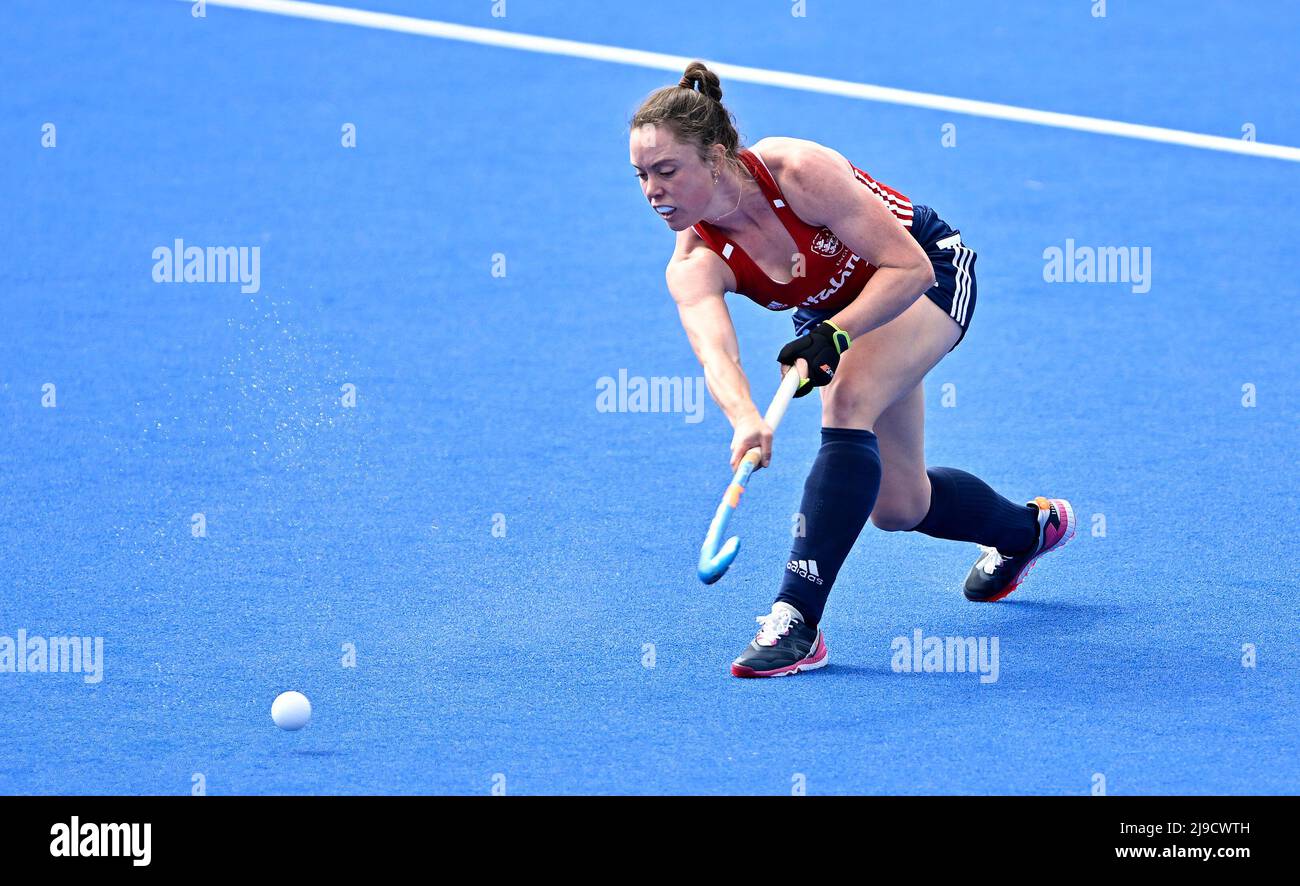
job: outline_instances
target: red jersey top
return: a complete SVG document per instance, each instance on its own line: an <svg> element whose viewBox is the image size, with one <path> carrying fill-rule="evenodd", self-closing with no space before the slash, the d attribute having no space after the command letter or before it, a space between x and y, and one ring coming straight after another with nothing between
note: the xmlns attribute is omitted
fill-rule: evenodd
<svg viewBox="0 0 1300 886"><path fill-rule="evenodd" d="M743 148L738 155L758 184L780 220L795 242L797 253L804 258L803 276L796 276L787 284L774 281L737 245L713 225L703 221L692 227L709 248L721 257L732 270L736 279L736 292L771 310L784 310L796 307L811 307L820 310L838 310L856 298L877 268L845 247L830 229L807 224L790 209L769 170L756 152ZM883 202L906 228L912 227L913 204L901 193L873 179L850 163L855 178Z"/></svg>

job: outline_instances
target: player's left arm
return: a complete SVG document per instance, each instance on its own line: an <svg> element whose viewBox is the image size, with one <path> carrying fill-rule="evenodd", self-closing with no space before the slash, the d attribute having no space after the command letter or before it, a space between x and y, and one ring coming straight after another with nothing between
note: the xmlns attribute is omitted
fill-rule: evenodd
<svg viewBox="0 0 1300 886"><path fill-rule="evenodd" d="M891 321L909 307L922 293L936 283L933 266L923 249L877 196L858 182L847 159L837 152L812 142L790 152L783 164L781 187L793 211L807 222L828 227L850 249L877 269L860 294L829 320L855 338Z"/></svg>

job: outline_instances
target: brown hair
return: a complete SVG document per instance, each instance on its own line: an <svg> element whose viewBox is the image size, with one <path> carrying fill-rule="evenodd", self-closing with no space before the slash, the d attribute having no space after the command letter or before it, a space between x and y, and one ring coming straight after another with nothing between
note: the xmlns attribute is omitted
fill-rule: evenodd
<svg viewBox="0 0 1300 886"><path fill-rule="evenodd" d="M708 149L714 144L722 144L726 151L726 162L743 171L738 155L741 145L734 118L722 103L722 92L719 77L698 59L687 66L678 85L658 89L647 97L630 121L630 127L634 130L646 125L668 125L680 141L694 145L702 161L709 162Z"/></svg>

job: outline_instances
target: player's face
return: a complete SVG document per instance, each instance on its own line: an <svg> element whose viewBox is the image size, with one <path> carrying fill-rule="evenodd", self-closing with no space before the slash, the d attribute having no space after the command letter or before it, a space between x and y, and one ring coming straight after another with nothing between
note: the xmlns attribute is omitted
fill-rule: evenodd
<svg viewBox="0 0 1300 886"><path fill-rule="evenodd" d="M715 192L711 168L701 160L694 146L678 142L670 127L647 125L632 130L630 138L630 159L646 198L653 208L672 230L679 231L687 229L705 217L706 211Z"/></svg>

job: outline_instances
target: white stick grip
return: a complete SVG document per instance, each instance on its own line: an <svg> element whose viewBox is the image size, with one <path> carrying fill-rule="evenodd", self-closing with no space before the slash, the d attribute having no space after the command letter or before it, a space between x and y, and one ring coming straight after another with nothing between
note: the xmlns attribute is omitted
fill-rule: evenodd
<svg viewBox="0 0 1300 886"><path fill-rule="evenodd" d="M775 431L782 420L802 380L807 377L807 364L803 358L799 358L794 366L785 375L764 416L764 421ZM761 449L755 446L746 453L745 458L752 458L756 466L761 461Z"/></svg>

